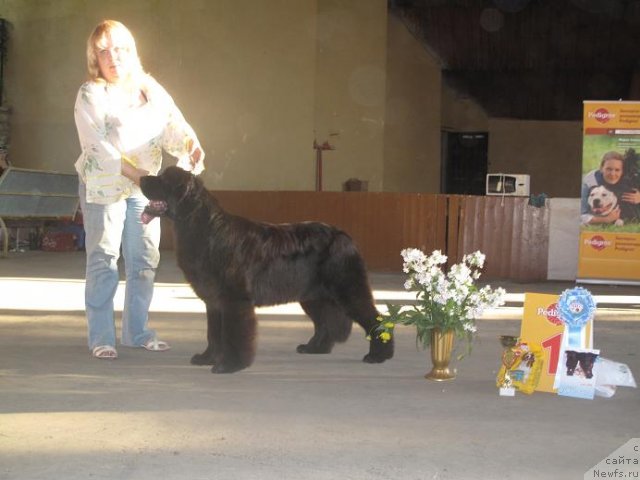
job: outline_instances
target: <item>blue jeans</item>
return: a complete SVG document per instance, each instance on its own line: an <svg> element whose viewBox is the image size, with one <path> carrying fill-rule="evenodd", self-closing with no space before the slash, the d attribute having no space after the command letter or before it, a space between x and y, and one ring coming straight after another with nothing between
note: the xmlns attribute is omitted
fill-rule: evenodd
<svg viewBox="0 0 640 480"><path fill-rule="evenodd" d="M140 346L155 337L155 332L147 328L149 307L152 300L155 274L159 260L160 221L155 219L145 226L141 220L141 214L148 201L141 193L112 204L106 205L87 203L84 186L81 181L79 190L85 230L86 268L85 302L88 325L88 345L90 349L103 345L116 346L116 336L114 314L114 298L119 282L118 261L121 251L124 258L126 279L125 299L122 320L121 343L126 346Z"/></svg>

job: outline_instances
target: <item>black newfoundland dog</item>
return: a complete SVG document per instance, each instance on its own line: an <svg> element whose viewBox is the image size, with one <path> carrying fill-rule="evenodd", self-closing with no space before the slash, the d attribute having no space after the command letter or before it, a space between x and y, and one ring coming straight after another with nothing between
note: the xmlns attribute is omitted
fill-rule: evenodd
<svg viewBox="0 0 640 480"><path fill-rule="evenodd" d="M213 365L212 373L232 373L252 365L255 353L256 321L254 307L297 301L314 323L314 333L308 343L297 346L297 352L313 354L329 353L336 342L345 342L349 335L354 320L369 334L376 328L378 313L374 304L363 260L350 237L335 227L315 222L276 225L256 222L225 212L199 178L177 167L169 167L158 176L146 176L141 179L141 189L150 202L144 214L148 217L166 215L174 221L177 262L194 291L206 304L208 345L205 351L192 357L191 363L197 365ZM369 351L362 361L369 363L380 363L393 357L393 342L383 343L373 334Z"/></svg>

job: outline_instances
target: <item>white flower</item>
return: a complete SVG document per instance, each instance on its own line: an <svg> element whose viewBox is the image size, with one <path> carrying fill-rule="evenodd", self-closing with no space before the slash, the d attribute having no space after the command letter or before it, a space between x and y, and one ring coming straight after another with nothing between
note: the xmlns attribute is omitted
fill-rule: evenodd
<svg viewBox="0 0 640 480"><path fill-rule="evenodd" d="M400 306L389 304L389 321L394 324L412 325L417 328L417 337L422 343L424 347L428 346L430 337L429 332L435 329L453 330L457 336L465 337L470 343L477 330L476 319L482 315L484 309L504 304L505 291L501 288L493 289L489 286L479 288L476 284L486 257L479 251L463 256L461 263L447 266L447 256L437 249L427 256L420 249L408 248L401 251L404 272L408 275L403 287L415 295L415 304ZM384 333L391 334L387 323L383 323Z"/></svg>
<svg viewBox="0 0 640 480"><path fill-rule="evenodd" d="M472 283L471 270L467 265L463 264L454 264L450 269L448 276L454 283L457 286L463 285L467 285Z"/></svg>
<svg viewBox="0 0 640 480"><path fill-rule="evenodd" d="M503 305L506 292L502 288L492 289L489 285L479 289L475 283L480 276L480 269L484 266L485 255L478 251L463 256L462 262L452 265L446 270L447 257L439 250L435 250L428 256L417 248L408 248L400 252L404 261L403 270L409 275L404 284L405 289L415 293L417 302L410 310L400 309L400 314L404 313L405 324L423 325L421 328L436 328L440 326L454 329L457 333L466 332L470 335L478 331L474 320L481 316L484 309ZM446 324L442 324L440 319L447 319Z"/></svg>
<svg viewBox="0 0 640 480"><path fill-rule="evenodd" d="M449 298L449 292L445 290L443 291L437 292L433 295L433 299L435 303L442 305L446 305Z"/></svg>
<svg viewBox="0 0 640 480"><path fill-rule="evenodd" d="M463 329L466 331L473 333L476 333L477 331L477 326L471 323L464 323L463 325Z"/></svg>
<svg viewBox="0 0 640 480"><path fill-rule="evenodd" d="M403 258L405 265L411 266L415 266L419 265L424 264L426 260L426 256L421 250L413 248L408 249L401 250L401 255Z"/></svg>
<svg viewBox="0 0 640 480"><path fill-rule="evenodd" d="M476 267L480 269L483 268L484 262L486 257L481 251L477 251L470 254L464 255L463 259L463 263L465 263L471 266Z"/></svg>

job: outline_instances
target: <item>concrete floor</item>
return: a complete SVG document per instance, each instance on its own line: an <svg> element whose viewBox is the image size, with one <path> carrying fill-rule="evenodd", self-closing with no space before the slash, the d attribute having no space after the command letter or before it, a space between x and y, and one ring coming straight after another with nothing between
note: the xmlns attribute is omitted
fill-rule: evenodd
<svg viewBox="0 0 640 480"><path fill-rule="evenodd" d="M205 322L200 303L185 286L170 251L164 253L158 276L159 297L151 315L151 326L174 347L166 353L152 353L137 349L119 348L120 359L111 362L92 359L88 353L82 304L83 253L24 252L0 260L0 479L190 479L261 479L576 479L630 439L640 437L640 396L637 389L619 388L614 397L582 400L541 393L500 398L494 384L501 351L497 335L519 333L518 311L481 320L472 355L457 363L458 379L444 384L423 379L430 366L427 352L416 350L413 332L405 327L398 329L395 359L377 366L360 362L367 348L363 333L355 328L350 340L325 356L306 356L295 353L295 346L311 336L311 322L295 310L261 310L257 356L253 367L234 375L212 375L207 368L188 365L190 356L204 348ZM595 342L603 356L627 364L636 375L640 372L638 305L639 287L593 287L588 288L599 295L636 295L607 312L600 308L596 317ZM560 294L569 284L558 282L529 284L502 282L509 292L536 291ZM372 274L373 289L401 289L403 279L400 275ZM15 286L29 288L27 295L19 298Z"/></svg>

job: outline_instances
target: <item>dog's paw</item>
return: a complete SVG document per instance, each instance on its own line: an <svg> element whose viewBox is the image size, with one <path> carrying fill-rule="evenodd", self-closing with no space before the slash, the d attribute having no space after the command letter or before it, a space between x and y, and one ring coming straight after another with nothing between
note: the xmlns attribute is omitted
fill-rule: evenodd
<svg viewBox="0 0 640 480"><path fill-rule="evenodd" d="M391 357L383 357L369 353L363 357L362 361L366 363L373 364L382 363Z"/></svg>
<svg viewBox="0 0 640 480"><path fill-rule="evenodd" d="M193 365L214 365L214 360L213 356L205 353L201 354L196 354L192 356L190 363Z"/></svg>
<svg viewBox="0 0 640 480"><path fill-rule="evenodd" d="M394 354L394 344L393 340L384 343L380 341L373 340L370 342L370 346L368 354L363 357L363 362L368 363L381 363L392 358Z"/></svg>
<svg viewBox="0 0 640 480"><path fill-rule="evenodd" d="M381 363L392 358L394 353L394 345L392 341L386 343L372 342L370 346L370 352L363 357L363 362L368 363Z"/></svg>

